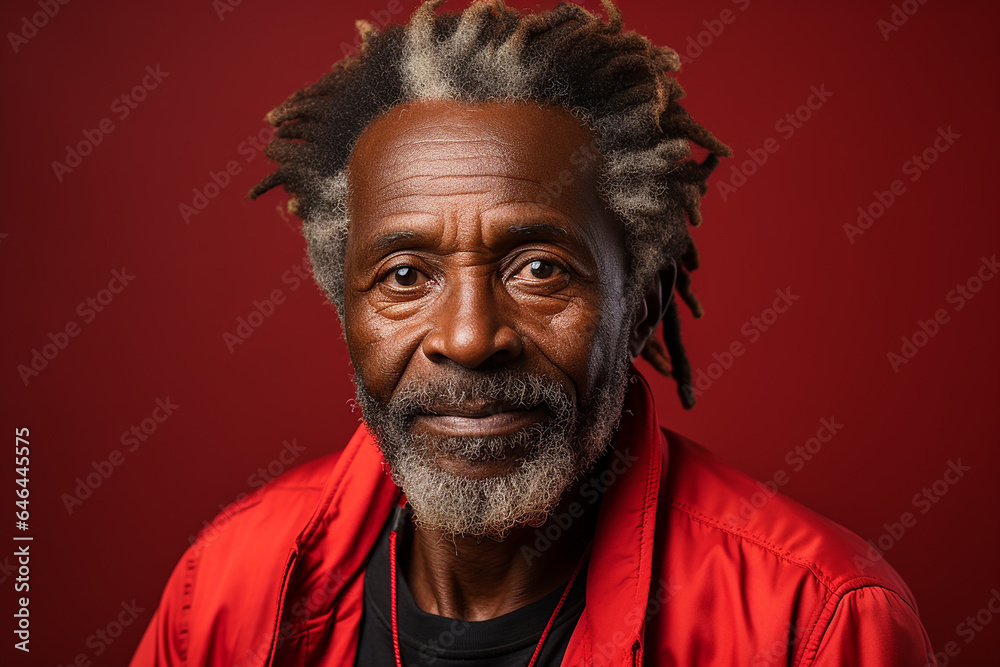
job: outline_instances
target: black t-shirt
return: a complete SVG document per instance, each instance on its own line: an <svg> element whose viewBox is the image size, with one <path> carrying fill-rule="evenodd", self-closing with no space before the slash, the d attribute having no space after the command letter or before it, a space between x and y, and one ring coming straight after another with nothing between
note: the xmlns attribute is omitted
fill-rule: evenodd
<svg viewBox="0 0 1000 667"><path fill-rule="evenodd" d="M416 605L402 572L397 574L397 618L402 667L524 667L528 664L544 629L565 589L566 583L544 597L530 604L490 620L470 622L439 616L425 612ZM395 664L391 625L391 596L389 562L389 534L392 521L390 517L373 551L364 576L364 602L355 667L389 667ZM554 667L560 664L573 631L585 605L586 566L585 562L557 617L535 664L539 667ZM409 509L403 523L409 525Z"/></svg>

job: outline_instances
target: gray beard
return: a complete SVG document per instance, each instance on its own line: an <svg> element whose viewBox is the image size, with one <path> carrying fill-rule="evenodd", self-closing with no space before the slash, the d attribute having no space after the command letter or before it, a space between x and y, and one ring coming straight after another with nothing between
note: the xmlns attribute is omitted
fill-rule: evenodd
<svg viewBox="0 0 1000 667"><path fill-rule="evenodd" d="M405 492L418 526L450 535L462 535L501 540L516 526L542 526L572 482L589 472L608 446L618 426L628 382L630 362L625 346L621 346L606 380L578 402L557 382L518 370L462 371L443 380L400 385L388 403L377 401L355 374L356 394L364 418L390 468L393 481ZM549 417L512 433L500 436L472 437L427 436L410 430L416 415L431 413L431 406L457 407L472 399L529 409L545 406ZM436 461L442 455L471 462L495 460L517 450L524 458L507 474L474 479L445 470Z"/></svg>

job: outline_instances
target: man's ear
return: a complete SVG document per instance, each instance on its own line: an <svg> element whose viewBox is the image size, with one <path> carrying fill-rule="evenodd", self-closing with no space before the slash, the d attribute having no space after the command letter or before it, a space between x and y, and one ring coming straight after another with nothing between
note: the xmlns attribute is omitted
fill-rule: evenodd
<svg viewBox="0 0 1000 667"><path fill-rule="evenodd" d="M629 346L630 355L633 359L639 356L664 317L675 290L677 275L676 262L671 258L668 264L653 274L642 301L639 305L639 312L630 337Z"/></svg>

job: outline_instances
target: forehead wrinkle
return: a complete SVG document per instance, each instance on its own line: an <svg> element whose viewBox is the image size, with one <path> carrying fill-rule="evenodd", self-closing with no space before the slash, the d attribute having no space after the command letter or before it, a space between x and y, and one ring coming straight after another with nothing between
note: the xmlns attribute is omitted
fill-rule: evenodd
<svg viewBox="0 0 1000 667"><path fill-rule="evenodd" d="M472 162L487 162L492 165L499 161L524 165L528 165L538 168L543 169L547 167L543 162L531 160L525 155L518 155L516 159L512 159L508 153L499 153L497 154L481 154L471 155L434 157L432 156L421 157L420 160L429 163L435 163L442 162L449 163ZM481 174L477 171L474 175L499 175L497 174Z"/></svg>
<svg viewBox="0 0 1000 667"><path fill-rule="evenodd" d="M434 198L453 196L453 193L402 193L383 198L381 199L380 203L385 203L402 199L417 197L436 197ZM491 190L480 190L474 191L463 192L462 194L473 195L486 195L494 192ZM426 212L431 215L437 215L430 212Z"/></svg>
<svg viewBox="0 0 1000 667"><path fill-rule="evenodd" d="M494 143L506 147L516 146L516 144L510 142L506 142L497 137L482 137L480 138L471 138L467 139L455 138L425 139L400 141L400 146L434 144L452 144L485 143Z"/></svg>
<svg viewBox="0 0 1000 667"><path fill-rule="evenodd" d="M423 165L414 165L414 171L422 166L427 168L419 170L423 173L412 173L401 179L382 185L381 189L410 178L425 176L429 179L436 179L452 177L459 178L498 178L525 181L541 185L545 179L541 174L530 176L515 176L514 172L521 171L526 167L543 172L546 166L542 163L519 158L512 159L506 154L491 155L420 157L419 161ZM455 167L450 170L433 169L441 163ZM510 170L497 171L497 167L506 164L513 166ZM559 175L552 175L552 179L556 179Z"/></svg>
<svg viewBox="0 0 1000 667"><path fill-rule="evenodd" d="M438 175L418 174L407 176L387 184L381 186L376 190L376 194L380 193L389 188L394 187L411 180L422 179L433 181L451 178L459 179L474 178L497 178L516 181L526 182L535 185L542 185L537 179L526 177L515 176L510 174L500 173L483 173L474 175L458 174L442 174ZM431 195L433 193L411 193L415 196ZM494 188L483 192L495 192ZM465 194L465 191L455 194Z"/></svg>
<svg viewBox="0 0 1000 667"><path fill-rule="evenodd" d="M409 211L392 214L380 219L379 227L391 230L374 233L370 248L375 251L407 241L425 240L442 234L442 238L463 236L463 226L467 236L470 224L478 228L476 236L481 244L488 246L496 244L505 245L511 241L504 237L531 240L538 237L558 237L571 241L578 241L578 235L564 226L567 222L564 217L540 211L525 215L512 211L501 211L496 216L496 206L481 211L470 219L456 212L443 215L421 211ZM418 216L423 224L415 221ZM445 232L450 227L452 231Z"/></svg>
<svg viewBox="0 0 1000 667"><path fill-rule="evenodd" d="M384 204L404 198L423 198L462 197L474 195L492 195L504 198L508 201L497 203L535 203L542 205L532 193L518 191L523 189L516 187L514 183L525 183L536 188L543 188L542 184L536 179L501 173L487 173L474 175L451 174L432 175L418 174L404 177L378 187L373 194L373 202L377 208ZM506 182L499 184L495 187L484 187L480 184L470 184L470 188L465 188L443 192L433 191L430 187L422 188L418 185L416 189L404 185L410 181L424 181L429 187L436 182L445 181L449 179L464 180L482 178L496 178Z"/></svg>
<svg viewBox="0 0 1000 667"><path fill-rule="evenodd" d="M482 158L495 159L500 156L508 155L519 148L519 144L503 141L496 137L472 137L466 138L454 136L454 129L452 135L428 138L410 137L393 137L382 148L381 153L391 161L401 159L400 155L416 155L423 159L469 159ZM461 154L457 156L435 157L442 149Z"/></svg>
<svg viewBox="0 0 1000 667"><path fill-rule="evenodd" d="M591 255L607 242L590 224L603 207L597 193L596 170L580 166L574 159L575 151L588 144L576 135L591 136L582 125L583 132L559 133L559 125L544 117L536 123L537 114L530 113L523 117L505 114L496 119L491 116L420 113L416 116L401 116L378 127L368 127L362 169L356 171L358 190L370 214L365 216L369 221L384 220L404 209L431 209L430 216L448 229L446 235L510 235L510 226L554 219L564 221L575 244L585 247ZM565 172L572 174L575 185L553 199L546 183L560 180ZM487 211L510 205L522 210L486 215ZM489 230L482 227L487 217L491 218ZM477 230L461 230L472 222ZM529 234L521 234L522 241L529 241Z"/></svg>
<svg viewBox="0 0 1000 667"><path fill-rule="evenodd" d="M467 176L488 176L505 175L488 173L487 169L495 169L497 165L509 165L514 169L529 167L534 169L545 170L548 165L525 154L514 155L510 150L438 151L429 152L409 146L399 148L393 151L388 159L379 160L376 168L388 166L402 166L404 171L423 170L430 170L443 164L454 172L446 175Z"/></svg>
<svg viewBox="0 0 1000 667"><path fill-rule="evenodd" d="M488 129L479 124L473 119L449 123L443 122L434 122L428 119L425 123L414 126L403 131L400 135L405 137L407 133L420 132L430 130L444 130L448 133L454 133L455 131L464 129L474 133ZM492 136L482 137L478 140L483 140L502 141L494 132Z"/></svg>
<svg viewBox="0 0 1000 667"><path fill-rule="evenodd" d="M519 159L524 159L530 152L525 150L525 142L500 138L488 128L473 126L464 129L460 127L442 125L437 127L443 130L438 136L424 137L427 127L423 127L407 130L403 134L387 137L386 142L379 152L383 155L388 155L398 160L398 153L418 152L423 153L422 148L448 146L458 149L467 149L471 146L483 146L481 153L472 153L466 150L462 150L466 159L479 157L491 159L516 154ZM430 156L426 159L435 159Z"/></svg>

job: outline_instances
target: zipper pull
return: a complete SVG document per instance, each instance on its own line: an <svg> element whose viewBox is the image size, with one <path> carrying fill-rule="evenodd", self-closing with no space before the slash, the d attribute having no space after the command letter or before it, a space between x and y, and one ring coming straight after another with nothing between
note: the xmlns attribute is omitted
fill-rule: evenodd
<svg viewBox="0 0 1000 667"><path fill-rule="evenodd" d="M639 662L639 654L641 647L640 641L637 639L633 645L632 650L632 663L633 667L638 667L640 663Z"/></svg>

